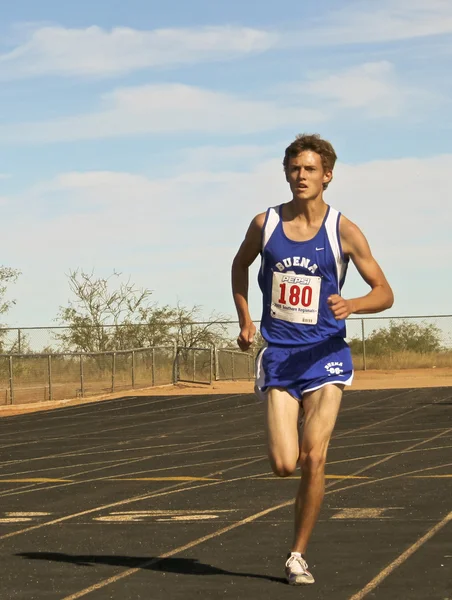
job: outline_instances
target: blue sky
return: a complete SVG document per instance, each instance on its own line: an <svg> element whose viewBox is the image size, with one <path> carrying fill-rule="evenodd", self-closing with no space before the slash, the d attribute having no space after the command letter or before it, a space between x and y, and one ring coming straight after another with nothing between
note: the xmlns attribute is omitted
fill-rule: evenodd
<svg viewBox="0 0 452 600"><path fill-rule="evenodd" d="M70 297L66 274L77 267L104 277L117 270L140 286L153 289L153 299L160 304L200 305L206 317L214 310L235 317L229 282L230 263L252 217L269 206L291 199L280 167L284 150L298 132L318 132L333 143L339 157L334 180L324 198L361 227L395 291L396 301L388 315L451 314L451 270L452 182L451 111L452 5L449 0L316 1L250 2L173 1L169 4L141 0L64 3L51 0L36 2L18 0L3 7L0 28L0 203L2 218L2 264L23 271L8 295L18 301L5 319L10 326L52 325L59 309ZM345 298L366 293L366 287L352 269L344 289ZM260 315L260 300L252 272L250 301L253 316Z"/></svg>

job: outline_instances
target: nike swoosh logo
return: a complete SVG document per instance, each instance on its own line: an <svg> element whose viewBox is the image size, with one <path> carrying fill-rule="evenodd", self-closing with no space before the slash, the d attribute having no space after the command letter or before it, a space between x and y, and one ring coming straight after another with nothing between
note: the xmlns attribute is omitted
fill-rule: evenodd
<svg viewBox="0 0 452 600"><path fill-rule="evenodd" d="M324 250L324 247L318 248L316 246L316 251L319 251Z"/></svg>

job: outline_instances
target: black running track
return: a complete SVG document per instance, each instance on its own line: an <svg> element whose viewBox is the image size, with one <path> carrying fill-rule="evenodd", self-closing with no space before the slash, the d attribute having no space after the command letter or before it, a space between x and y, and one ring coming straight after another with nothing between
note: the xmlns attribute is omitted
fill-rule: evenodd
<svg viewBox="0 0 452 600"><path fill-rule="evenodd" d="M283 578L285 557L291 543L293 502L298 478L278 479L271 474L266 457L262 405L251 395L235 395L125 398L0 419L0 446L2 454L0 484L1 600L149 599L158 600L293 598L347 600L452 600L452 388L346 392L328 458L326 499L306 557L317 583L306 587L288 587Z"/></svg>

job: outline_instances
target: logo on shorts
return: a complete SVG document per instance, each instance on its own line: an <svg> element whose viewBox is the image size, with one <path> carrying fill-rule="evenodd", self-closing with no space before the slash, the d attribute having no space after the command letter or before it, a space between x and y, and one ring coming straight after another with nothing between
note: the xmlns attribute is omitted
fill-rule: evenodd
<svg viewBox="0 0 452 600"><path fill-rule="evenodd" d="M343 369L341 367L343 366L343 362L329 362L329 363L325 365L325 369L327 370L329 375L338 375L343 373Z"/></svg>

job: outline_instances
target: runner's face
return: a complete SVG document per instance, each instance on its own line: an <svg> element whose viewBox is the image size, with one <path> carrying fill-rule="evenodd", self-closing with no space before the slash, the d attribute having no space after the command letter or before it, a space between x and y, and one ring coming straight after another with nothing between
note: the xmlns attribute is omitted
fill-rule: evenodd
<svg viewBox="0 0 452 600"><path fill-rule="evenodd" d="M314 199L320 196L323 190L324 183L329 183L333 177L331 171L325 173L324 171L320 155L312 151L303 151L298 156L290 158L286 172L286 178L290 186L294 198L306 200Z"/></svg>

